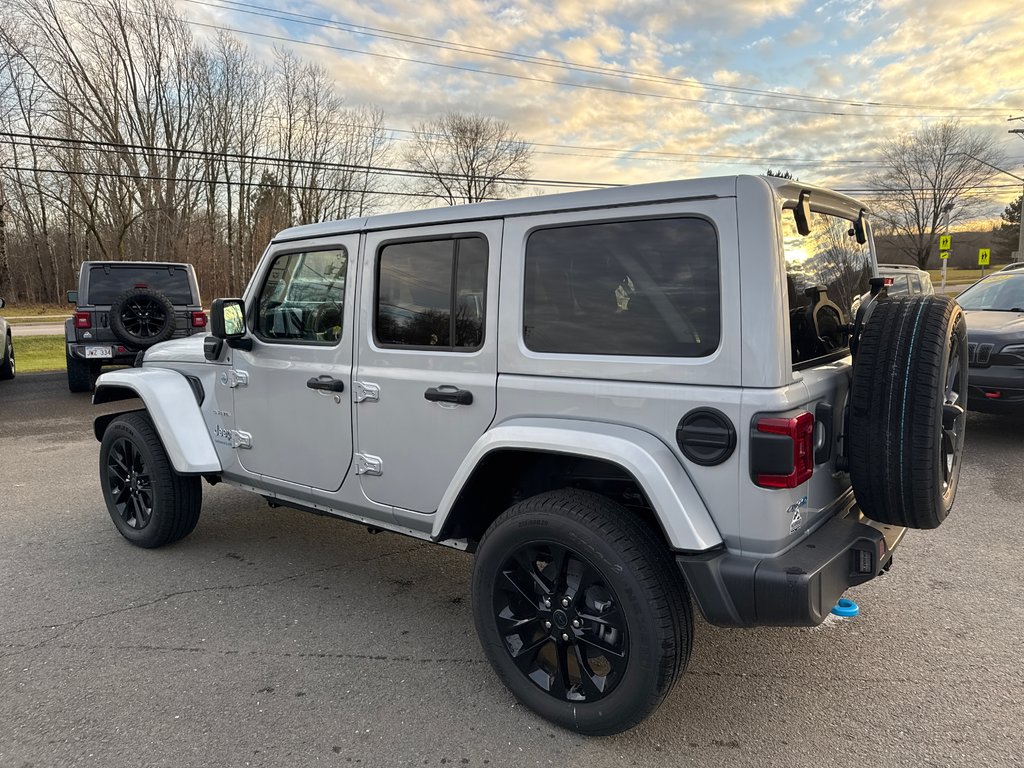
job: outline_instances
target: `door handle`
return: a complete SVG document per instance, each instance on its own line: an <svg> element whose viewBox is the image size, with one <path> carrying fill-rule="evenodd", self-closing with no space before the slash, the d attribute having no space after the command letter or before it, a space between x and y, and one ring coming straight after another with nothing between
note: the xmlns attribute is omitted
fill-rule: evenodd
<svg viewBox="0 0 1024 768"><path fill-rule="evenodd" d="M443 385L441 386L427 389L424 394L425 399L432 402L439 402L456 404L461 405L470 405L473 401L473 396L471 392L467 390L460 389L450 385Z"/></svg>
<svg viewBox="0 0 1024 768"><path fill-rule="evenodd" d="M344 382L325 374L317 377L313 377L307 380L306 386L311 389L332 392L344 392Z"/></svg>

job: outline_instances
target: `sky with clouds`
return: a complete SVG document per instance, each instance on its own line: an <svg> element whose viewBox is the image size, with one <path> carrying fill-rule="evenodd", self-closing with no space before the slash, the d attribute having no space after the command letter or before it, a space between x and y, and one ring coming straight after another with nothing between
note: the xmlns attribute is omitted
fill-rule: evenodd
<svg viewBox="0 0 1024 768"><path fill-rule="evenodd" d="M474 112L503 119L534 146L534 178L600 183L627 183L785 169L805 180L847 190L864 190L864 175L877 167L883 141L950 117L991 136L1005 156L1005 169L1024 177L1024 139L1007 131L1024 125L1024 98L1024 12L1009 0L585 0L468 0L294 1L175 0L182 14L192 20L233 29L256 53L269 59L276 44L322 64L335 76L348 105L379 105L398 142L407 141L414 125L452 111ZM991 191L995 215L1021 190L1009 176L996 176Z"/></svg>

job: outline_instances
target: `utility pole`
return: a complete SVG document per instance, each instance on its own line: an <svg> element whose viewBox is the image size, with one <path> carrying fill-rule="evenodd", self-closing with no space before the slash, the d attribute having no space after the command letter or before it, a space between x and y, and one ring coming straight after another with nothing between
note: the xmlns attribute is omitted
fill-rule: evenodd
<svg viewBox="0 0 1024 768"><path fill-rule="evenodd" d="M1018 249L1014 261L1024 261L1024 187L1022 187L1022 201L1019 231ZM1017 135L1024 140L1024 129L1009 129L1009 133ZM1012 120L1018 120L1023 118L1012 118ZM1017 176L1018 180L1024 181Z"/></svg>
<svg viewBox="0 0 1024 768"><path fill-rule="evenodd" d="M948 203L943 207L944 221L944 233L948 238L949 234L949 229L950 213L953 208L953 203ZM942 275L941 284L942 294L945 295L948 257L947 258L942 259Z"/></svg>

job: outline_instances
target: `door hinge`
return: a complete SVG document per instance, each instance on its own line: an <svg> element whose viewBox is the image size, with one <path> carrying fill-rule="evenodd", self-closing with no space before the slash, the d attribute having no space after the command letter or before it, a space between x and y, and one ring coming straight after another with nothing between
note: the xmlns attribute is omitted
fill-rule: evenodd
<svg viewBox="0 0 1024 768"><path fill-rule="evenodd" d="M245 371L230 369L221 374L220 378L220 382L230 388L243 387L247 386L249 382L249 374Z"/></svg>
<svg viewBox="0 0 1024 768"><path fill-rule="evenodd" d="M360 475L364 474L377 476L382 475L382 458L366 454L356 453L354 455L356 467L356 474Z"/></svg>
<svg viewBox="0 0 1024 768"><path fill-rule="evenodd" d="M230 436L232 447L236 449L252 449L252 437L250 433L238 430L230 430Z"/></svg>
<svg viewBox="0 0 1024 768"><path fill-rule="evenodd" d="M379 385L373 383L357 381L353 381L353 398L356 403L367 401L379 401L380 395L380 389Z"/></svg>

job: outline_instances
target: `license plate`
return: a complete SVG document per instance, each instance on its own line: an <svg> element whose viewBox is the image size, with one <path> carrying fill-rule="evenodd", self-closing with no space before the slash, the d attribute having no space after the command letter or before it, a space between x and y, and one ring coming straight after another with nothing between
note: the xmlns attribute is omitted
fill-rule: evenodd
<svg viewBox="0 0 1024 768"><path fill-rule="evenodd" d="M85 347L85 358L112 358L112 352L111 347Z"/></svg>

